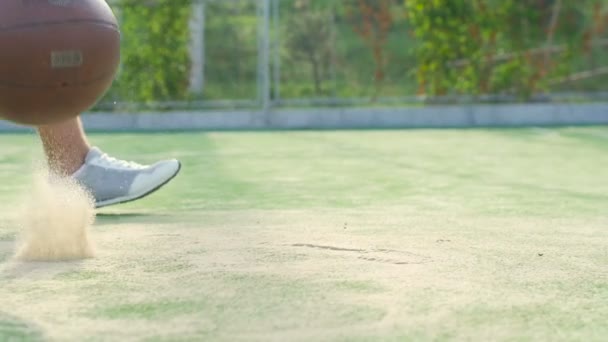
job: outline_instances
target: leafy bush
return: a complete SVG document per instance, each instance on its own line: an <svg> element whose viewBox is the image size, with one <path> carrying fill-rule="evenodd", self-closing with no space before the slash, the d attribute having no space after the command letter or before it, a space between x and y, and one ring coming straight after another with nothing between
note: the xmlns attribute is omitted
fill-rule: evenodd
<svg viewBox="0 0 608 342"><path fill-rule="evenodd" d="M584 45L590 42L585 37L596 31L595 27L586 28L584 9L590 8L591 0L579 0L575 4L569 1L555 0L406 0L405 5L414 36L419 40L417 74L420 94L443 95L454 93L477 94L513 94L525 99L545 90L558 78L572 73L573 60L582 58L590 51Z"/></svg>
<svg viewBox="0 0 608 342"><path fill-rule="evenodd" d="M118 0L110 3L121 23L122 39L122 60L120 73L112 88L102 101L150 102L168 100L178 100L187 98L189 82L189 22L191 10L191 0L156 0L152 1L132 0Z"/></svg>

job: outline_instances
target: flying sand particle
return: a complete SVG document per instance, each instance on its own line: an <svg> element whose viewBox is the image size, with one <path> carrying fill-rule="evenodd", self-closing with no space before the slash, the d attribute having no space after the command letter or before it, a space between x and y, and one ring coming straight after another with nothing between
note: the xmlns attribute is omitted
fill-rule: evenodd
<svg viewBox="0 0 608 342"><path fill-rule="evenodd" d="M19 221L21 232L20 240L15 256L18 260L27 261L63 261L90 258L94 256L94 247L89 235L89 230L95 220L94 204L88 193L75 182L68 179L50 179L44 174L37 174L34 178L33 186L24 202Z"/></svg>

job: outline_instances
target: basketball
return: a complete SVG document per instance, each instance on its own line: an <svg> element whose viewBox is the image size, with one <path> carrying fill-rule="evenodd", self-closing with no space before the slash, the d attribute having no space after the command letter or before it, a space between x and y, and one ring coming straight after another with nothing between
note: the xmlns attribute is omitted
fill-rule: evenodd
<svg viewBox="0 0 608 342"><path fill-rule="evenodd" d="M119 66L120 58L120 33L118 23L111 9L104 0L0 0L0 117L24 125L44 125L61 122L74 117L93 107L111 86Z"/></svg>

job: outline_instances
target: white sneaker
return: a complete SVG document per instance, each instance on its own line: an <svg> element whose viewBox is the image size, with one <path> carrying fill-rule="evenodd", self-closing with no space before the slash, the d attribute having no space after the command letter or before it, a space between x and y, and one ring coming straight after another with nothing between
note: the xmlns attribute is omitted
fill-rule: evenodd
<svg viewBox="0 0 608 342"><path fill-rule="evenodd" d="M166 184L178 174L181 168L181 163L176 160L167 160L158 162L152 165L141 165L136 163L116 159L109 156L94 146L89 152L82 167L71 176L89 191L95 200L96 208L133 201L144 197L154 192Z"/></svg>

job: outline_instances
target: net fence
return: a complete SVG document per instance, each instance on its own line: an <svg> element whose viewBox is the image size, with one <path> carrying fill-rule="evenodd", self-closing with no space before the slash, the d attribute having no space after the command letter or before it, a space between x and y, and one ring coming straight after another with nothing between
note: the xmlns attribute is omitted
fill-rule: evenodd
<svg viewBox="0 0 608 342"><path fill-rule="evenodd" d="M122 67L113 87L99 103L95 110L111 111L164 110L202 110L212 108L257 108L323 106L410 105L418 103L532 101L591 101L608 99L608 1L527 0L244 0L115 0L110 3L120 21L123 35Z"/></svg>

